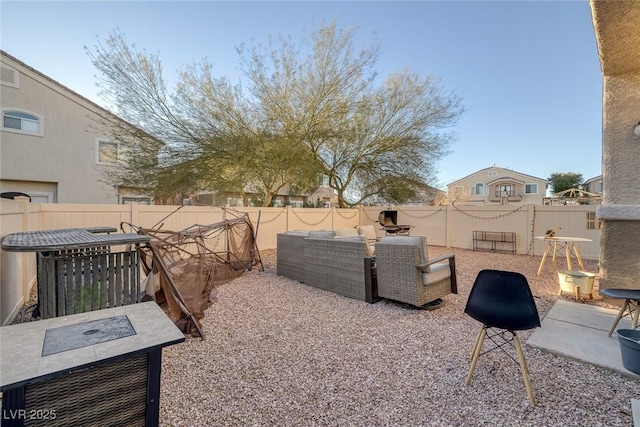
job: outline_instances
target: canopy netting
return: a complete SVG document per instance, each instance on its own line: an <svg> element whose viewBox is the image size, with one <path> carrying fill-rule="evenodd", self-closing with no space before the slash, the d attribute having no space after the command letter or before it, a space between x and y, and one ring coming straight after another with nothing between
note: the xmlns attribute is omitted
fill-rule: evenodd
<svg viewBox="0 0 640 427"><path fill-rule="evenodd" d="M147 299L151 298L156 301L183 332L204 338L200 322L206 309L215 301L217 293L215 287L231 280L260 263L259 253L256 246L254 229L247 214L208 225L193 225L183 230L177 231L141 228L128 224L140 234L149 236L151 240L148 245L141 248L141 265L146 276L141 285Z"/></svg>

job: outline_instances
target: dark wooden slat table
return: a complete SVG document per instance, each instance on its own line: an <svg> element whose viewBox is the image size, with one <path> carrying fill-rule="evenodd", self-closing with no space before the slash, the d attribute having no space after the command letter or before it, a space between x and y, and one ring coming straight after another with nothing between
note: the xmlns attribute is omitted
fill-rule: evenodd
<svg viewBox="0 0 640 427"><path fill-rule="evenodd" d="M116 231L115 227L100 227L45 230L8 234L2 240L1 246L4 251L37 253L38 289L38 305L33 315L43 319L137 303L140 286L139 257L139 246L149 241L150 237L132 233L106 234ZM113 246L127 246L127 250L116 252L110 251Z"/></svg>

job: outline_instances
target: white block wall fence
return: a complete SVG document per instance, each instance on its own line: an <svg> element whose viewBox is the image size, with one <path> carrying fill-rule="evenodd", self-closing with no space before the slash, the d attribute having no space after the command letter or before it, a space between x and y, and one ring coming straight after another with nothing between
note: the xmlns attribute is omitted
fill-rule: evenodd
<svg viewBox="0 0 640 427"><path fill-rule="evenodd" d="M561 227L558 235L588 238L593 242L580 244L583 259L598 259L600 250L600 231L595 215L596 205L573 206L546 206L532 205L510 206L398 206L398 224L412 225L411 235L425 235L429 245L473 249L473 231L503 231L516 233L516 254L542 256L544 242L533 240L534 236L544 235L547 229ZM111 226L119 229L122 222L146 228L159 227L175 231L197 224L207 225L223 220L227 213L220 207L136 205L39 204L0 198L0 236L16 232L80 227ZM385 235L376 222L380 211L390 209L386 206L363 206L351 209L327 208L293 208L288 206L273 208L235 208L240 213L248 213L258 233L257 243L260 250L275 248L277 234L289 230L337 229L373 224L379 236ZM36 280L35 253L15 253L0 251L0 321L2 325L9 323L19 312Z"/></svg>

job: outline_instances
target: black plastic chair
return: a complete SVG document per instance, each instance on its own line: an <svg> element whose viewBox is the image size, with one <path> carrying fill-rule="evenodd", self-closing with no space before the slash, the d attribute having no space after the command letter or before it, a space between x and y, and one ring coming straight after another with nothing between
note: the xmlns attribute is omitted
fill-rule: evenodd
<svg viewBox="0 0 640 427"><path fill-rule="evenodd" d="M470 383L479 355L487 353L496 349L501 349L520 366L531 405L536 405L530 382L528 370L520 342L515 331L532 329L540 326L540 320L527 279L522 274L514 272L494 270L483 270L478 274L471 291L464 312L483 324L473 348L471 365L466 380L466 385ZM490 339L495 346L487 351L481 353L485 337ZM518 361L502 347L508 344L514 346L518 357Z"/></svg>
<svg viewBox="0 0 640 427"><path fill-rule="evenodd" d="M616 327L623 316L628 315L632 321L632 329L636 329L639 325L640 313L640 290L613 288L600 289L599 293L605 297L625 300L620 309L614 322L609 331L608 336L611 336Z"/></svg>

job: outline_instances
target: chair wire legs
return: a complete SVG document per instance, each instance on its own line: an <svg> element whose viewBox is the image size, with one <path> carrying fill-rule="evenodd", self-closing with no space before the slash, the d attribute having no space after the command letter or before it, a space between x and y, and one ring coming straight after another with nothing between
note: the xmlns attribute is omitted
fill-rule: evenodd
<svg viewBox="0 0 640 427"><path fill-rule="evenodd" d="M476 339L471 357L471 365L466 380L466 385L469 385L479 357L480 356L496 349L500 349L511 358L514 362L519 363L522 374L529 399L532 405L536 404L532 389L530 382L529 373L520 341L514 331L510 331L502 330L498 331L494 330L487 325L483 325ZM506 345L512 345L515 349L517 354L518 360L514 359L503 347ZM495 344L495 346L484 352L481 351L486 337Z"/></svg>
<svg viewBox="0 0 640 427"><path fill-rule="evenodd" d="M608 336L611 336L621 318L627 314L632 320L632 327L633 329L637 328L639 320L640 310L640 302L628 299L625 300L617 315L617 316L612 326L609 331ZM624 312L628 309L628 313Z"/></svg>

